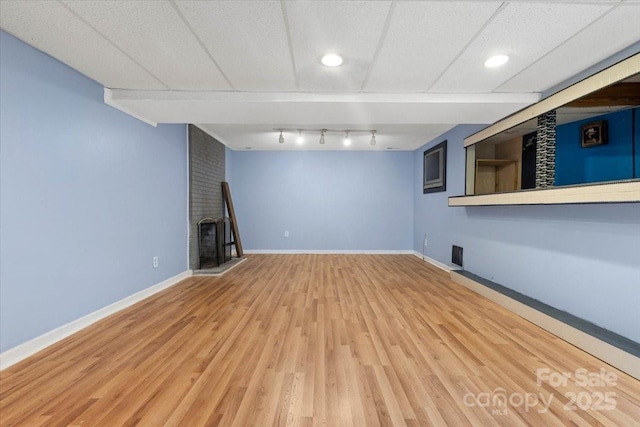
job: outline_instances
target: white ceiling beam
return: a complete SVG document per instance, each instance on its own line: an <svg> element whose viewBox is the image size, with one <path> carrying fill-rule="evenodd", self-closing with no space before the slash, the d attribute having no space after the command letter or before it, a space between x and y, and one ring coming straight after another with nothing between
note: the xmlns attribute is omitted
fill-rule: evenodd
<svg viewBox="0 0 640 427"><path fill-rule="evenodd" d="M157 123L142 116L133 111L117 102L113 100L113 94L112 89L104 88L104 103L129 115L154 127L157 127Z"/></svg>
<svg viewBox="0 0 640 427"><path fill-rule="evenodd" d="M161 91L109 89L113 100L142 101L203 101L228 103L241 102L264 102L275 103L282 102L315 103L413 103L417 104L432 103L476 104L529 103L537 102L540 98L540 93L397 93L329 93L307 92L250 92L228 91Z"/></svg>
<svg viewBox="0 0 640 427"><path fill-rule="evenodd" d="M105 92L105 102L112 106L148 122L163 123L260 124L274 126L280 123L304 123L308 124L343 123L358 125L383 123L390 124L422 124L490 123L538 101L540 97L538 93L445 94L416 93L408 94L368 93L316 93L214 92L150 91L107 90Z"/></svg>

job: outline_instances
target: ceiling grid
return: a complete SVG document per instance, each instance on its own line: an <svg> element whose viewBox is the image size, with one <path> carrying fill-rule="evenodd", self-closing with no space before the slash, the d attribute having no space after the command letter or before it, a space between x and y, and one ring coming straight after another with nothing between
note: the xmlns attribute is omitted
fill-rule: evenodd
<svg viewBox="0 0 640 427"><path fill-rule="evenodd" d="M120 52L162 85L166 90L170 87L157 76L138 62L132 56L128 54L115 43L84 19L77 13L67 5L62 2L61 0L57 0L57 3L71 14L90 28L98 35L108 43Z"/></svg>
<svg viewBox="0 0 640 427"><path fill-rule="evenodd" d="M293 50L291 38L291 33L288 21L286 6L286 2L283 0L280 1L281 7L287 38L287 45L290 57L295 87L296 91L299 91L300 88L296 70L296 66L295 57L293 54Z"/></svg>
<svg viewBox="0 0 640 427"><path fill-rule="evenodd" d="M372 68L374 67L378 60L382 47L387 36L393 15L395 9L396 3L392 3L388 11L383 28L382 29L380 37L373 56L365 75L364 79L360 88L360 92L364 92L370 76Z"/></svg>
<svg viewBox="0 0 640 427"><path fill-rule="evenodd" d="M447 66L442 72L432 83L426 90L428 92L438 83L449 70L458 59L464 54L474 41L501 12L507 4L503 2L493 13L489 18L475 34L466 44L459 52L450 62Z"/></svg>
<svg viewBox="0 0 640 427"><path fill-rule="evenodd" d="M452 1L300 1L278 0L251 1L135 0L105 1L83 0L0 0L0 28L104 85L107 90L105 98L109 104L150 123L195 123L233 149L276 150L344 150L338 139L320 146L311 135L301 147L294 143L294 135L283 135L289 143L279 144L273 128L300 129L376 129L376 146L355 137L349 150L414 149L460 123L491 123L539 100L539 94L622 50L640 46L640 0ZM489 70L482 65L489 56L499 53L511 56L503 67ZM319 58L330 52L342 55L343 65L333 68L322 66Z"/></svg>
<svg viewBox="0 0 640 427"><path fill-rule="evenodd" d="M186 26L198 43L206 53L220 73L224 78L232 90L235 90L234 86L222 69L207 47L204 44L200 38L193 29L176 4L174 0L169 0L171 5L184 24Z"/></svg>

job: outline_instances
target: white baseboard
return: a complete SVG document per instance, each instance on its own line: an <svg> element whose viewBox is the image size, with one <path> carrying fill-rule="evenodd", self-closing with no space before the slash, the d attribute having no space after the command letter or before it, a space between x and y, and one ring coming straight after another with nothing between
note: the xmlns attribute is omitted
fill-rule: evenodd
<svg viewBox="0 0 640 427"><path fill-rule="evenodd" d="M305 249L293 250L287 249L247 250L242 251L246 254L376 254L380 255L397 254L413 254L413 250L309 250Z"/></svg>
<svg viewBox="0 0 640 427"><path fill-rule="evenodd" d="M192 276L192 270L188 270L143 290L82 317L19 345L3 352L0 355L0 370L3 370L57 342L77 332L102 319L134 304L150 296L174 285L186 278Z"/></svg>
<svg viewBox="0 0 640 427"><path fill-rule="evenodd" d="M411 253L415 256L419 258L424 259L424 261L429 263L435 266L436 267L441 269L448 273L452 272L452 267L451 267L432 258L425 256L422 254L416 251L412 251Z"/></svg>
<svg viewBox="0 0 640 427"><path fill-rule="evenodd" d="M521 317L542 328L610 365L640 380L640 358L637 357L593 336L524 304L488 287L481 284L454 271L450 274L451 280L493 301Z"/></svg>

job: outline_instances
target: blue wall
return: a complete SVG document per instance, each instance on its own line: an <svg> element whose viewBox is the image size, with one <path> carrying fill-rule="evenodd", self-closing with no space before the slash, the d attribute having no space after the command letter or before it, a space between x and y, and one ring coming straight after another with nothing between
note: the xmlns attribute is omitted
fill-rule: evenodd
<svg viewBox="0 0 640 427"><path fill-rule="evenodd" d="M7 34L0 31L0 189L0 352L8 349L182 272L187 269L187 167L186 134L184 125L164 125L154 128L105 105L102 86ZM152 256L159 256L159 268L152 268Z"/></svg>
<svg viewBox="0 0 640 427"><path fill-rule="evenodd" d="M428 233L427 255L450 266L452 243L464 247L464 265L465 269L627 337L640 342L640 263L637 258L640 251L640 204L469 207L448 208L447 196L464 194L464 159L463 138L482 128L477 126L459 126L414 152L414 249L421 252L423 233ZM419 185L422 179L422 151L448 138L447 193L423 194Z"/></svg>
<svg viewBox="0 0 640 427"><path fill-rule="evenodd" d="M231 153L232 175L232 192L243 245L246 250L351 250L360 251L411 250L413 173L411 152L269 152L235 151ZM284 237L284 230L289 230L289 238Z"/></svg>
<svg viewBox="0 0 640 427"><path fill-rule="evenodd" d="M589 183L633 178L633 109L626 110L561 125L557 126L556 161L555 185L559 186L583 183ZM584 124L605 119L608 127L608 144L586 148L581 147L581 129Z"/></svg>
<svg viewBox="0 0 640 427"><path fill-rule="evenodd" d="M464 194L465 177L464 164L464 150L461 158L460 150L462 139L487 126L485 125L462 125L455 128L413 152L414 184L415 188L413 200L414 210L413 243L414 250L422 253L424 236L426 232L428 243L426 249L426 255L441 262L450 265L452 245L459 241L457 226L463 213L460 209L448 209L448 197ZM423 194L422 190L423 170L423 151L441 142L447 139L447 147L446 192L431 193Z"/></svg>

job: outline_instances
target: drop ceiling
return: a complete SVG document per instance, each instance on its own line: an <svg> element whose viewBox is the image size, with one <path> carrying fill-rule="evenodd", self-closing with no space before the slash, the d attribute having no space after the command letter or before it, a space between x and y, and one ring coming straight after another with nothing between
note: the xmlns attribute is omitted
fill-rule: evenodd
<svg viewBox="0 0 640 427"><path fill-rule="evenodd" d="M491 123L538 100L540 93L640 40L640 1L168 1L0 1L0 28L54 57L105 86L105 102L149 123L194 123L234 150L343 150L339 134L329 134L325 145L318 144L319 133L306 132L304 145L294 143L296 132L285 132L285 144L279 144L276 128L376 130L377 145L370 146L370 135L355 132L350 150L414 149L461 123ZM510 61L499 69L486 69L482 62L497 52L510 55ZM345 58L342 67L328 68L319 64L322 54L336 52Z"/></svg>

